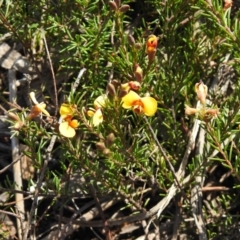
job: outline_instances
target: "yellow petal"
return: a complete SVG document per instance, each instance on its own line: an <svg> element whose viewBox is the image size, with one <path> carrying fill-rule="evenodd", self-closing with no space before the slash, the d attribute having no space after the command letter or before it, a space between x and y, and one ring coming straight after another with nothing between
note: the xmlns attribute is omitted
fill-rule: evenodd
<svg viewBox="0 0 240 240"><path fill-rule="evenodd" d="M126 109L129 109L133 107L134 102L140 99L140 96L136 93L135 92L130 90L129 93L122 98L122 107Z"/></svg>
<svg viewBox="0 0 240 240"><path fill-rule="evenodd" d="M127 83L121 84L121 89L127 92L131 89L130 88L128 81Z"/></svg>
<svg viewBox="0 0 240 240"><path fill-rule="evenodd" d="M45 103L41 103L35 106L38 106L42 113L46 115L46 116L50 116L50 115L46 109L45 111L46 105Z"/></svg>
<svg viewBox="0 0 240 240"><path fill-rule="evenodd" d="M76 110L72 107L74 106L69 104L63 103L60 108L60 114L62 118L65 118L66 116L73 115L75 111Z"/></svg>
<svg viewBox="0 0 240 240"><path fill-rule="evenodd" d="M92 121L92 122L94 126L98 126L99 124L103 122L103 115L101 110L99 107L98 111L97 109L93 116Z"/></svg>
<svg viewBox="0 0 240 240"><path fill-rule="evenodd" d="M107 96L108 95L103 94L105 95L102 95L98 97L97 98L94 102L94 106L96 109L101 108L106 106Z"/></svg>
<svg viewBox="0 0 240 240"><path fill-rule="evenodd" d="M87 110L87 114L89 117L93 117L93 116L96 110L91 108L89 108L88 112Z"/></svg>
<svg viewBox="0 0 240 240"><path fill-rule="evenodd" d="M38 104L38 100L37 102L35 95L35 92L30 92L29 95L33 103L36 105Z"/></svg>
<svg viewBox="0 0 240 240"><path fill-rule="evenodd" d="M154 98L150 97L145 97L141 98L141 100L143 104L143 111L146 116L152 116L156 113L157 109L157 102Z"/></svg>
<svg viewBox="0 0 240 240"><path fill-rule="evenodd" d="M146 45L147 45L147 50L152 49L150 50L155 49L156 49L158 44L158 38L154 35L150 35L148 38Z"/></svg>
<svg viewBox="0 0 240 240"><path fill-rule="evenodd" d="M202 104L205 104L206 99L208 90L208 87L204 84L202 83L204 82L198 82L200 83L196 83L195 86L195 90L197 94L197 96L199 100Z"/></svg>
<svg viewBox="0 0 240 240"><path fill-rule="evenodd" d="M59 130L60 134L64 136L65 137L71 138L75 136L76 132L75 129L68 125L70 124L67 122L62 122L59 126Z"/></svg>
<svg viewBox="0 0 240 240"><path fill-rule="evenodd" d="M185 108L185 114L188 115L192 115L197 113L201 110L195 108L189 107L186 103Z"/></svg>

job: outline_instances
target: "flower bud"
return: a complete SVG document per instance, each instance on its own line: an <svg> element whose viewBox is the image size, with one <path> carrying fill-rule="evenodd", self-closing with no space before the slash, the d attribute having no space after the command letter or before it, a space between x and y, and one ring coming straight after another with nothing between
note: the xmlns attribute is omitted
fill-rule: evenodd
<svg viewBox="0 0 240 240"><path fill-rule="evenodd" d="M130 89L129 82L122 84L121 85L121 90L128 92Z"/></svg>
<svg viewBox="0 0 240 240"><path fill-rule="evenodd" d="M34 105L31 109L31 110L27 117L25 118L28 120L30 120L37 117L41 114L41 110L38 105Z"/></svg>
<svg viewBox="0 0 240 240"><path fill-rule="evenodd" d="M21 121L19 121L15 123L13 128L17 130L21 129L24 125L25 123Z"/></svg>
<svg viewBox="0 0 240 240"><path fill-rule="evenodd" d="M121 84L121 91L125 91L127 94L131 89L137 91L138 91L141 86L141 84L139 82L135 81L131 81L123 84Z"/></svg>
<svg viewBox="0 0 240 240"><path fill-rule="evenodd" d="M135 70L134 75L136 80L141 83L143 80L143 71L141 67L137 64L135 66Z"/></svg>
<svg viewBox="0 0 240 240"><path fill-rule="evenodd" d="M109 93L113 98L116 94L115 86L111 83L108 83L107 85L107 89Z"/></svg>
<svg viewBox="0 0 240 240"><path fill-rule="evenodd" d="M106 145L109 147L112 145L115 140L116 139L114 134L112 133L111 133L107 136L106 141Z"/></svg>
<svg viewBox="0 0 240 240"><path fill-rule="evenodd" d="M142 44L140 43L136 43L135 46L136 49L139 50L142 48Z"/></svg>
<svg viewBox="0 0 240 240"><path fill-rule="evenodd" d="M140 89L141 85L138 81L130 81L128 84L131 89L137 91Z"/></svg>
<svg viewBox="0 0 240 240"><path fill-rule="evenodd" d="M103 142L97 142L96 145L97 149L101 151L105 151L103 150L106 149L105 143Z"/></svg>
<svg viewBox="0 0 240 240"><path fill-rule="evenodd" d="M20 119L18 115L12 112L8 112L7 114L8 118L12 119L12 120L16 121L13 126L13 128L18 130L22 128L24 126L24 122Z"/></svg>
<svg viewBox="0 0 240 240"><path fill-rule="evenodd" d="M120 98L124 97L129 91L128 89L128 91L124 89L120 89L118 96Z"/></svg>
<svg viewBox="0 0 240 240"><path fill-rule="evenodd" d="M18 115L12 112L8 112L7 114L8 118L9 118L15 121L21 121L21 120Z"/></svg>
<svg viewBox="0 0 240 240"><path fill-rule="evenodd" d="M226 10L232 6L233 0L224 0L224 10Z"/></svg>
<svg viewBox="0 0 240 240"><path fill-rule="evenodd" d="M103 154L107 156L109 156L111 152L110 149L106 148L103 150Z"/></svg>
<svg viewBox="0 0 240 240"><path fill-rule="evenodd" d="M146 49L148 57L150 63L154 61L155 56L157 49L158 42L158 38L154 35L150 35L148 38L146 45Z"/></svg>
<svg viewBox="0 0 240 240"><path fill-rule="evenodd" d="M120 81L115 79L114 78L111 82L111 83L115 88L115 90L118 90L121 85Z"/></svg>
<svg viewBox="0 0 240 240"><path fill-rule="evenodd" d="M121 0L114 0L115 4L116 4L117 8L120 8L121 4Z"/></svg>
<svg viewBox="0 0 240 240"><path fill-rule="evenodd" d="M93 117L93 116L96 111L95 109L91 108L89 108L86 112L89 117Z"/></svg>
<svg viewBox="0 0 240 240"><path fill-rule="evenodd" d="M130 8L130 6L126 4L125 4L121 6L119 10L119 11L123 13L127 12Z"/></svg>
<svg viewBox="0 0 240 240"><path fill-rule="evenodd" d="M148 59L151 64L153 61L154 61L156 53L156 50L149 52L148 53Z"/></svg>
<svg viewBox="0 0 240 240"><path fill-rule="evenodd" d="M117 4L113 1L111 1L110 0L109 5L111 9L111 10L116 11L118 9Z"/></svg>
<svg viewBox="0 0 240 240"><path fill-rule="evenodd" d="M196 83L195 86L195 90L197 94L197 96L200 102L204 105L206 101L206 99L208 88L205 84L202 83L204 82L199 82L201 83Z"/></svg>
<svg viewBox="0 0 240 240"><path fill-rule="evenodd" d="M132 35L128 35L128 41L131 46L135 46L135 40L133 36Z"/></svg>

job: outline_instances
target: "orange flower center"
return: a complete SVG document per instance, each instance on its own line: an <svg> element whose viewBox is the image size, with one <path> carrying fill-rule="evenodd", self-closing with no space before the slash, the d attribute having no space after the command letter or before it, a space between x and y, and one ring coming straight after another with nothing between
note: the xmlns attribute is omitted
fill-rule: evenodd
<svg viewBox="0 0 240 240"><path fill-rule="evenodd" d="M141 100L140 98L139 100L135 100L132 105L133 105L133 110L137 113L139 114L143 112L144 105L142 101Z"/></svg>
<svg viewBox="0 0 240 240"><path fill-rule="evenodd" d="M155 52L156 52L156 48L154 47L149 47L148 48L147 47L148 53Z"/></svg>
<svg viewBox="0 0 240 240"><path fill-rule="evenodd" d="M75 119L74 119L70 121L69 124L73 129L74 127L74 129L78 127L79 124L77 120Z"/></svg>
<svg viewBox="0 0 240 240"><path fill-rule="evenodd" d="M78 127L78 125L79 125L77 120L75 119L72 120L73 116L69 115L63 119L67 122L68 122L69 127L74 128L74 129Z"/></svg>

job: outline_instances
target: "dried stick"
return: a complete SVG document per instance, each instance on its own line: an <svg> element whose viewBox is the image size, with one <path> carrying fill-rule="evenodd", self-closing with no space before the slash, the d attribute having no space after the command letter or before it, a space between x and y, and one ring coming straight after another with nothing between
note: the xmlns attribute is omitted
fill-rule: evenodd
<svg viewBox="0 0 240 240"><path fill-rule="evenodd" d="M106 239L110 239L108 240L112 239L111 237L111 233L109 228L108 227L107 222L105 217L104 212L101 206L101 204L98 197L97 196L96 191L92 184L90 182L89 187L95 201L97 207L101 217L104 224L105 232L106 230Z"/></svg>
<svg viewBox="0 0 240 240"><path fill-rule="evenodd" d="M177 240L178 238L179 232L179 228L181 221L181 207L180 209L177 205L175 212L175 216L173 230L172 236L171 240ZM181 196L176 198L178 199L175 202L176 206L177 204L177 202L180 201Z"/></svg>
<svg viewBox="0 0 240 240"><path fill-rule="evenodd" d="M21 219L21 216L18 215L14 213L2 210L3 209L0 209L0 213L7 215L9 215L15 217L17 219Z"/></svg>
<svg viewBox="0 0 240 240"><path fill-rule="evenodd" d="M165 152L154 133L154 132L147 119L145 117L145 120L148 126L157 145L166 162L167 162L174 177L175 181L176 184L173 184L170 188L168 192L168 195L162 199L159 204L159 209L157 215L159 217L164 209L165 209L171 200L175 195L177 190L177 187L180 191L182 185L179 181L180 179L184 177L185 171L189 156L192 150L192 148L195 143L196 138L199 128L200 124L200 120L195 120L195 121L189 140L185 153L180 165L178 172L176 174L172 165ZM191 178L190 177L189 175L186 179L187 179Z"/></svg>
<svg viewBox="0 0 240 240"><path fill-rule="evenodd" d="M203 216L202 209L202 197L203 199L202 192L202 187L205 177L203 171L200 176L198 173L195 179L195 185L192 190L191 193L191 200L192 212L195 222L196 225L198 229L199 235L199 239L202 240L206 240L207 238L207 234ZM201 166L203 161L204 161L204 153L205 133L205 129L201 128L200 130L199 137L197 143L196 155L199 157L199 163L197 160L195 164L197 166L195 167Z"/></svg>
<svg viewBox="0 0 240 240"><path fill-rule="evenodd" d="M15 190L22 190L22 181L21 166L21 162L16 160L18 160L20 156L19 151L19 142L18 138L14 137L13 136L11 140L12 152L12 161L16 163L13 164L13 170L14 182L15 182L14 186ZM16 207L20 217L16 219L17 223L18 239L22 240L23 228L23 224L25 213L23 195L22 193L15 193ZM8 71L9 89L10 94L9 99L11 103L15 103L16 101L17 94L15 93L17 92L16 85L16 79L15 70L11 69Z"/></svg>
<svg viewBox="0 0 240 240"><path fill-rule="evenodd" d="M44 30L42 29L41 28L42 37L44 41L45 48L47 53L48 59L50 63L50 68L52 73L53 81L54 90L55 100L55 116L57 115L58 107L58 99L57 90L56 81L55 74L53 68L53 66L50 55L48 48L47 42L45 36Z"/></svg>
<svg viewBox="0 0 240 240"><path fill-rule="evenodd" d="M194 144L195 146L196 139L200 126L201 121L196 119L195 120L194 125L192 129L186 149L185 153L181 162L179 169L177 173L178 177L181 178L183 177L185 173L185 169L187 165L189 156L192 151ZM198 103L197 105L197 109L198 107L200 103Z"/></svg>
<svg viewBox="0 0 240 240"><path fill-rule="evenodd" d="M0 174L1 174L7 170L15 164L20 160L21 160L21 158L25 155L21 154L17 157L19 158L15 158L12 162L13 163L11 163L2 169L0 170Z"/></svg>

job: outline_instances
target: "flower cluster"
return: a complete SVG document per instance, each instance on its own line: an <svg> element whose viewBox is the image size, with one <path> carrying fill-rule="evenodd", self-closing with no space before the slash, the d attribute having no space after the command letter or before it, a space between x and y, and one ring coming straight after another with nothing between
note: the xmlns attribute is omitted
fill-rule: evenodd
<svg viewBox="0 0 240 240"><path fill-rule="evenodd" d="M119 102L124 109L132 109L135 113L139 114L143 114L147 116L152 116L156 113L157 109L157 102L154 98L147 95L142 97L135 92L139 91L143 82L143 71L139 64L135 63L134 66L133 76L133 80L122 84L118 81L114 80L107 85L108 94L115 100ZM92 118L92 122L93 126L97 126L103 122L103 108L106 107L108 101L110 101L106 95L100 95L94 102L94 109L90 108L87 112L88 116ZM148 58L149 63L153 62L156 52L158 40L155 35L150 35L147 41L146 46L146 51ZM130 35L129 39L131 46L136 46L134 38Z"/></svg>
<svg viewBox="0 0 240 240"><path fill-rule="evenodd" d="M135 92L133 91L138 91L140 88L141 84L143 81L143 71L141 67L137 64L135 64L134 69L134 71L135 81L131 81L127 83L121 85L121 91L126 92L126 95L122 96L122 107L126 109L132 109L135 113L140 114L144 114L147 116L152 116L156 113L157 109L157 101L153 98L149 96L141 97ZM148 38L146 45L146 52L148 56L148 59L149 63L153 63L157 49L158 39L155 35L150 35Z"/></svg>
<svg viewBox="0 0 240 240"><path fill-rule="evenodd" d="M198 114L199 118L204 121L208 121L215 117L219 114L219 109L209 108L206 105L206 100L208 89L206 85L201 82L195 84L195 89L197 96L198 100L200 101L201 105L199 108L193 108L187 105L185 105L185 114L188 115Z"/></svg>
<svg viewBox="0 0 240 240"><path fill-rule="evenodd" d="M136 63L134 63L133 68L133 74L132 76L133 80L125 83L121 83L118 81L113 81L107 85L107 94L104 94L96 98L93 104L95 108L88 108L87 114L91 119L91 124L95 127L102 123L104 120L104 109L108 104L111 100L115 101L114 107L118 105L126 109L130 109L137 114L143 114L147 116L152 116L156 113L157 109L157 101L152 97L147 94L142 97L135 91L139 91L143 82L143 69ZM76 134L76 130L79 126L79 122L76 118L77 108L74 104L67 103L63 103L60 107L59 111L61 118L59 125L59 133L63 136L69 138L73 138ZM31 120L41 114L48 116L51 116L45 109L47 104L43 103L38 103L33 92L29 94L34 105L26 119ZM146 53L148 57L148 62L152 63L154 60L157 48L158 40L155 35L150 35L146 43ZM123 12L126 8L125 4L121 6L120 1L113 1L109 3L111 4L113 10L116 11ZM132 36L129 37L132 46L139 47Z"/></svg>

